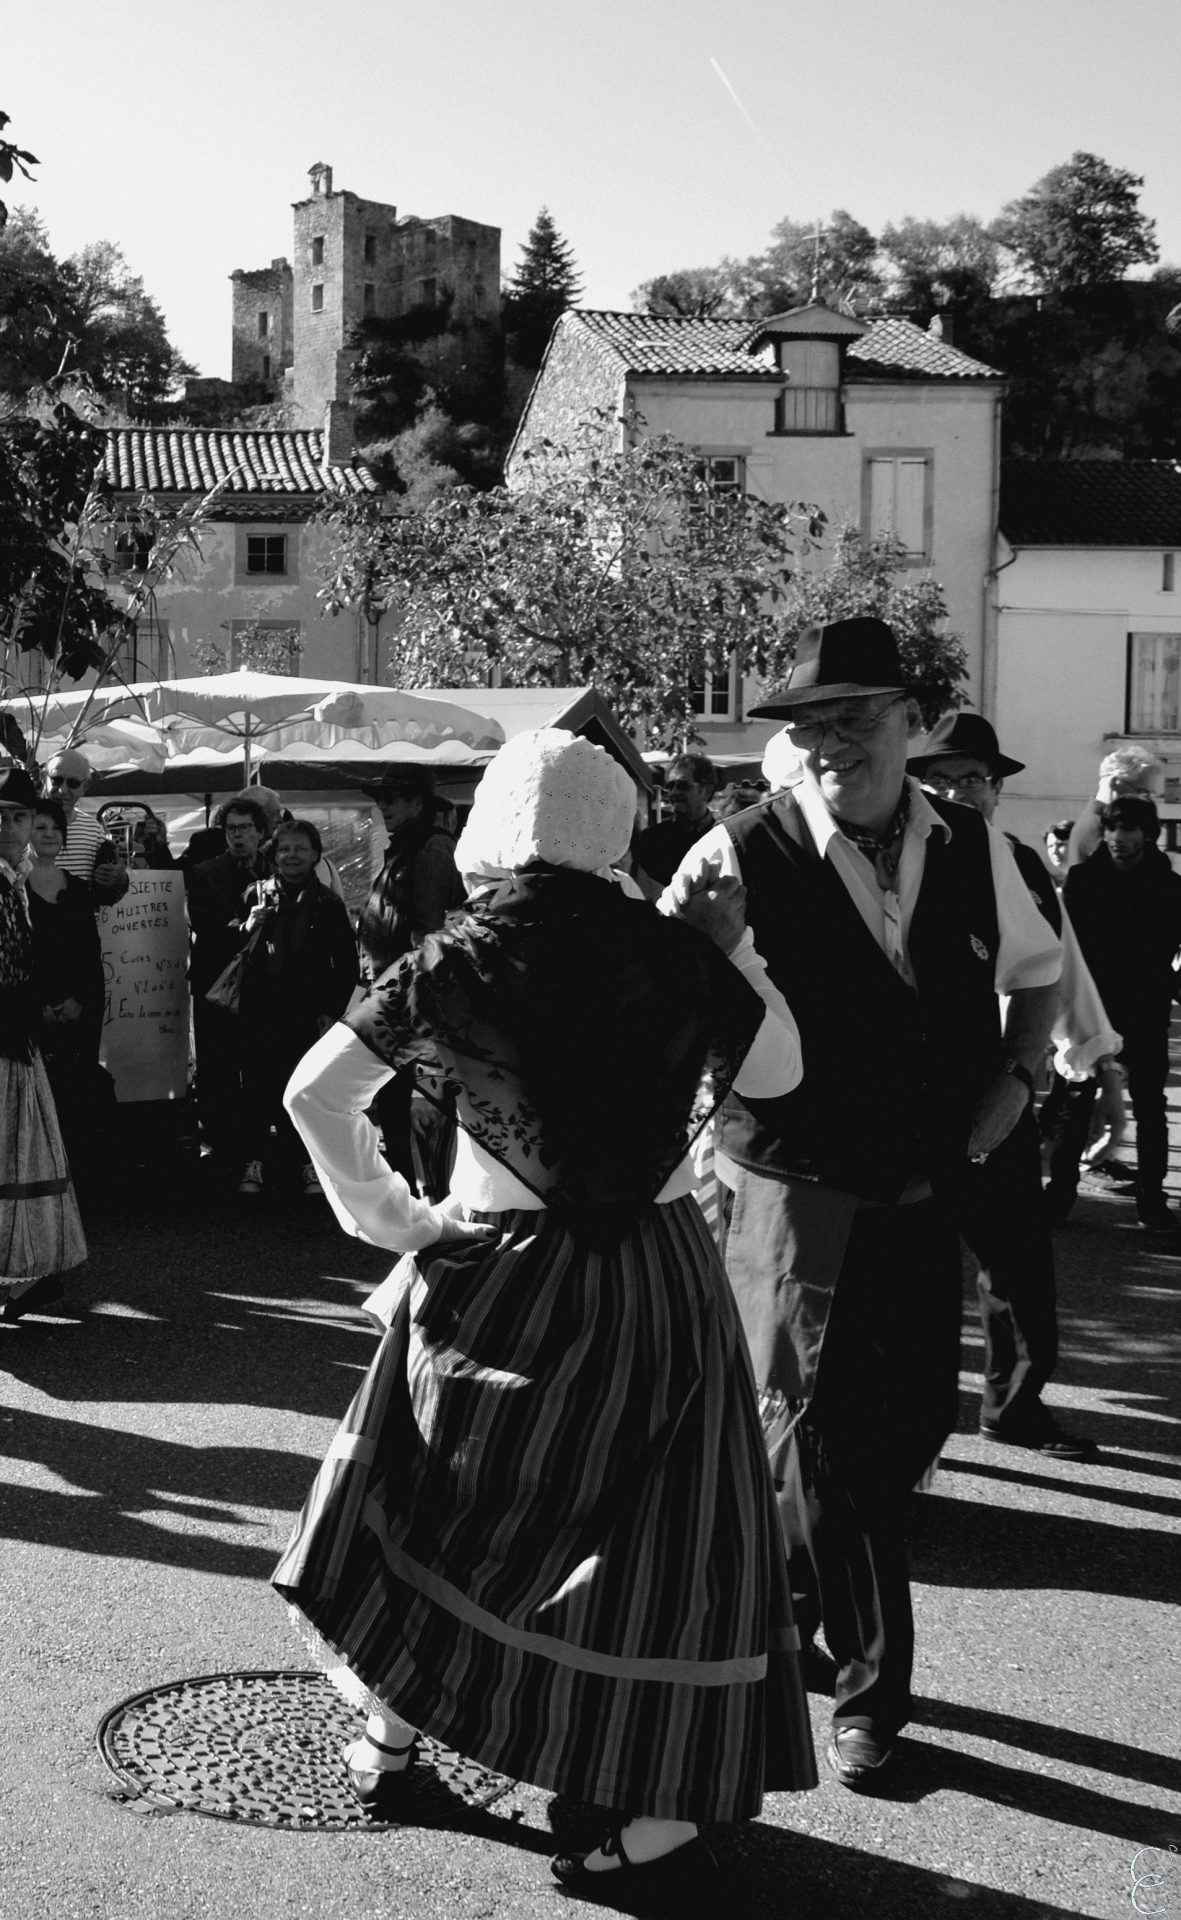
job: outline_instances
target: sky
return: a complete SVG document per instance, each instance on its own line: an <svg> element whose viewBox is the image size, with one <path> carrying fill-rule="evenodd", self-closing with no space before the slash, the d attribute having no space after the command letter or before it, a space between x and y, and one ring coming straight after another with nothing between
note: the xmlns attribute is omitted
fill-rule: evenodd
<svg viewBox="0 0 1181 1920"><path fill-rule="evenodd" d="M308 195L308 167L321 160L334 167L334 185L421 217L452 213L500 227L502 269L508 273L542 204L575 252L587 307L629 308L632 289L655 274L760 252L780 218L811 220L843 207L874 231L908 216L941 218L964 210L987 219L1079 148L1145 177L1140 208L1156 220L1162 259L1181 264L1181 141L1176 136L1181 4L1167 0L842 0L827 8L794 0L202 0L196 7L173 0L42 0L6 18L0 105L12 119L6 135L39 156L35 183L14 182L4 197L39 210L59 258L99 238L114 241L163 310L173 342L206 376L230 374L230 273L292 254L291 203Z"/></svg>

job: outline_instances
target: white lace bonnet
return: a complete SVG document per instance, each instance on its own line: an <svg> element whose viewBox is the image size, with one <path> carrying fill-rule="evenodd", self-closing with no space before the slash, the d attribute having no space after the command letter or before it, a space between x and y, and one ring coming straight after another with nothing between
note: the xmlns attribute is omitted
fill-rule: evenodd
<svg viewBox="0 0 1181 1920"><path fill-rule="evenodd" d="M518 870L534 859L593 873L607 868L622 857L629 844L636 807L635 786L625 770L606 750L561 728L542 728L521 733L502 746L485 771L456 849L456 862L461 874L472 878Z"/></svg>

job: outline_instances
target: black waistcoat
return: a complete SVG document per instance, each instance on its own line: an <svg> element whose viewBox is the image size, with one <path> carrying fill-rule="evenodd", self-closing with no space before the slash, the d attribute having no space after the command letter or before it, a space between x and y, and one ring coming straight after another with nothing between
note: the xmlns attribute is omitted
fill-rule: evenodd
<svg viewBox="0 0 1181 1920"><path fill-rule="evenodd" d="M746 913L757 947L800 1026L804 1075L794 1092L774 1100L744 1102L731 1095L724 1110L720 1146L740 1166L817 1181L882 1202L894 1202L910 1179L926 1177L938 1182L961 1171L972 1110L1001 1059L995 964L1000 936L985 821L972 810L934 802L935 810L955 825L951 839L932 830L907 943L918 991L903 981L866 926L831 862L822 858L794 801L786 830L768 801L726 821L747 891Z"/></svg>

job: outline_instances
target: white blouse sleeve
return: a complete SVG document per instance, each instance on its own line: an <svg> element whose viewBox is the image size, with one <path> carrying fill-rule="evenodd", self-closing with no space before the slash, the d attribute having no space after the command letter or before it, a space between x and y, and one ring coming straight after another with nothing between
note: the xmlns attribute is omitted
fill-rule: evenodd
<svg viewBox="0 0 1181 1920"><path fill-rule="evenodd" d="M801 1080L803 1071L798 1027L783 995L770 979L765 962L755 948L753 934L748 927L737 947L727 956L763 1001L767 1011L733 1084L733 1091L739 1095L759 1099L774 1098L792 1091Z"/></svg>
<svg viewBox="0 0 1181 1920"><path fill-rule="evenodd" d="M388 1166L380 1152L378 1134L365 1115L378 1089L392 1077L392 1072L349 1027L337 1022L303 1057L287 1085L283 1103L304 1141L333 1210L345 1231L373 1245L400 1252L419 1249L439 1239L447 1221L442 1209L412 1195L405 1179Z"/></svg>

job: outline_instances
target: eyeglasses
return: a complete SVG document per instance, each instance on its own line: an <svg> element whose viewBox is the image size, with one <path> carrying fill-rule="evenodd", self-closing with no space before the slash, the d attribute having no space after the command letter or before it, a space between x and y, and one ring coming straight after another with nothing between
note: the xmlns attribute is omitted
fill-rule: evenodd
<svg viewBox="0 0 1181 1920"><path fill-rule="evenodd" d="M86 784L84 778L73 777L60 775L49 775L49 786L63 786L73 789L80 789Z"/></svg>
<svg viewBox="0 0 1181 1920"><path fill-rule="evenodd" d="M900 693L880 707L868 713L860 707L833 714L820 719L795 721L790 719L785 723L784 730L793 746L809 751L821 746L826 736L831 733L846 743L863 741L875 731L889 711L908 696Z"/></svg>
<svg viewBox="0 0 1181 1920"><path fill-rule="evenodd" d="M935 793L948 794L958 791L979 791L994 784L993 776L972 772L953 777L928 774L924 779L923 784Z"/></svg>

